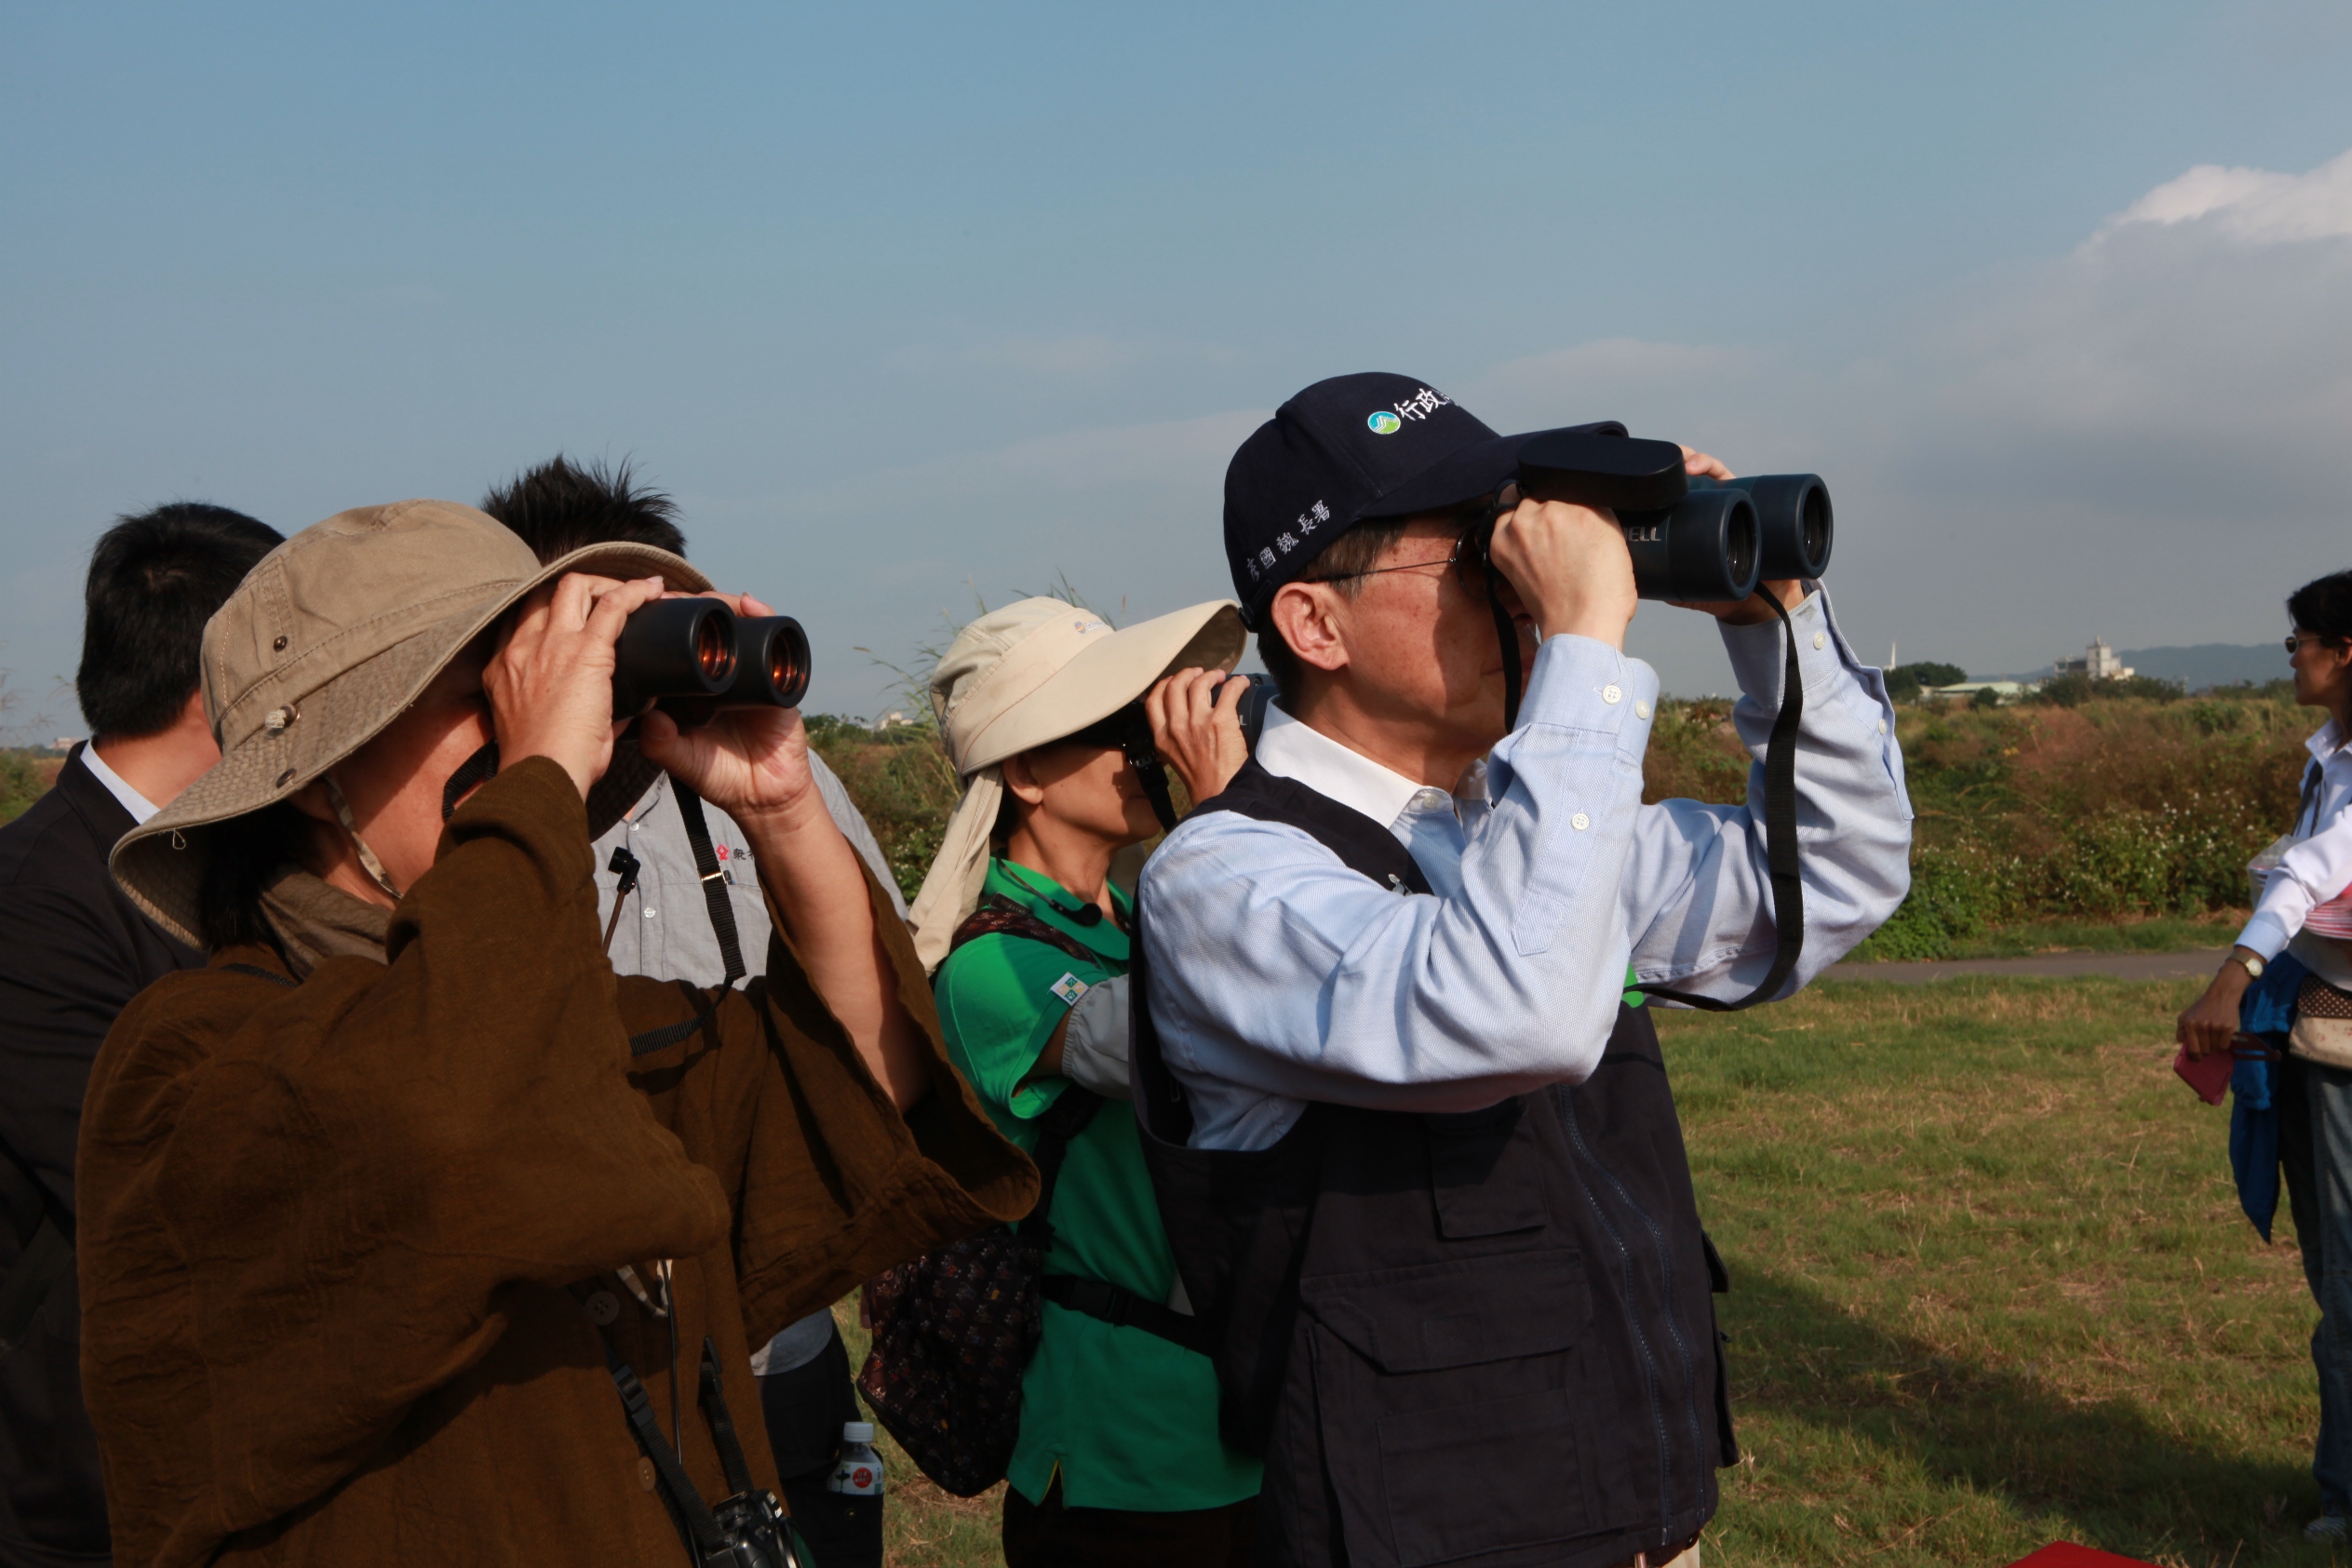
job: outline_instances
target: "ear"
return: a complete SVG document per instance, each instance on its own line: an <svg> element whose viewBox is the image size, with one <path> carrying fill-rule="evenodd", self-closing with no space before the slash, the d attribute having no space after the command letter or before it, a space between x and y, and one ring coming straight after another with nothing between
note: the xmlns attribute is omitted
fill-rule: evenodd
<svg viewBox="0 0 2352 1568"><path fill-rule="evenodd" d="M1268 616L1300 663L1326 673L1338 671L1350 663L1341 596L1326 584L1292 582L1278 589L1268 608Z"/></svg>
<svg viewBox="0 0 2352 1568"><path fill-rule="evenodd" d="M1030 765L1029 754L1023 751L1006 758L1000 764L1001 778L1007 792L1026 805L1034 807L1042 803L1045 792Z"/></svg>

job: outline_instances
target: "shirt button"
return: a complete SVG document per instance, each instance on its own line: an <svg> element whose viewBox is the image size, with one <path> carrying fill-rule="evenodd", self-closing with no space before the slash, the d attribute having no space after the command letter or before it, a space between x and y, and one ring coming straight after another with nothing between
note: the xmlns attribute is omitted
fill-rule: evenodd
<svg viewBox="0 0 2352 1568"><path fill-rule="evenodd" d="M634 833L639 830L639 823L632 822L627 824L627 829L630 833Z"/></svg>
<svg viewBox="0 0 2352 1568"><path fill-rule="evenodd" d="M1646 701L1637 701L1634 710L1638 719L1646 720L1651 717L1652 711L1651 704Z"/></svg>
<svg viewBox="0 0 2352 1568"><path fill-rule="evenodd" d="M1609 683L1603 688L1601 694L1606 704L1616 704L1621 700L1623 693L1620 687L1614 683Z"/></svg>
<svg viewBox="0 0 2352 1568"><path fill-rule="evenodd" d="M638 1483L643 1491L652 1492L656 1484L656 1470L650 1459L640 1455L637 1462L637 1469Z"/></svg>
<svg viewBox="0 0 2352 1568"><path fill-rule="evenodd" d="M1812 639L1812 646L1817 650L1824 649L1826 644L1826 637L1824 632L1816 632Z"/></svg>
<svg viewBox="0 0 2352 1568"><path fill-rule="evenodd" d="M1585 812L1578 811L1571 816L1570 823L1573 828L1579 831L1582 831L1588 829L1590 825L1590 818Z"/></svg>
<svg viewBox="0 0 2352 1568"><path fill-rule="evenodd" d="M618 1300L610 1291L598 1290L589 1294L585 1304L585 1312L592 1323L599 1327L608 1326L619 1317Z"/></svg>
<svg viewBox="0 0 2352 1568"><path fill-rule="evenodd" d="M1888 725L1885 719L1881 718L1878 722L1877 727L1877 732L1883 736L1888 732Z"/></svg>
<svg viewBox="0 0 2352 1568"><path fill-rule="evenodd" d="M1442 809L1450 804L1450 797L1443 792L1432 787L1423 787L1415 792L1411 803L1417 809L1426 811Z"/></svg>
<svg viewBox="0 0 2352 1568"><path fill-rule="evenodd" d="M657 912L654 908L647 907L642 911L642 918L647 920L652 920L657 918Z"/></svg>

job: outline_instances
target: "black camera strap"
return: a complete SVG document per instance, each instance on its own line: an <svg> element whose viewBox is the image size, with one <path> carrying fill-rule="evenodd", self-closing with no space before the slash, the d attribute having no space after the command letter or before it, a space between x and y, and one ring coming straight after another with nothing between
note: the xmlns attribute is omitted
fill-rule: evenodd
<svg viewBox="0 0 2352 1568"><path fill-rule="evenodd" d="M608 1334L600 1334L607 1353L608 1369L621 1399L626 1419L646 1460L652 1465L665 1499L698 1563L721 1546L722 1538L718 1521L661 1431L649 1396L634 1371L620 1359Z"/></svg>

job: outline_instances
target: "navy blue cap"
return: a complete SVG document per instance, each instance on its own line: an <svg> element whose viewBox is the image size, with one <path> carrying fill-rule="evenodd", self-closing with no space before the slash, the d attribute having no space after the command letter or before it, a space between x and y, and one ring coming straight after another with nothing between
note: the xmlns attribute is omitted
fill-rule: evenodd
<svg viewBox="0 0 2352 1568"><path fill-rule="evenodd" d="M1493 492L1515 476L1520 447L1537 433L1502 436L1445 395L1415 378L1379 371L1327 379L1301 390L1242 444L1228 467L1223 529L1230 569L1244 623L1255 631L1275 590L1302 575L1313 559L1347 529L1361 521L1435 510ZM1594 434L1624 435L1621 424L1584 426Z"/></svg>

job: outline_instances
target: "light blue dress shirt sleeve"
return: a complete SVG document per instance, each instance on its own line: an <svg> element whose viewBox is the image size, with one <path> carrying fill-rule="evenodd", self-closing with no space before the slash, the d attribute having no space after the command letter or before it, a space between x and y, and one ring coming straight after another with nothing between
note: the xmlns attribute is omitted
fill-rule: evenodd
<svg viewBox="0 0 2352 1568"><path fill-rule="evenodd" d="M1167 1061L1196 1095L1284 1096L1384 1108L1470 1110L1551 1081L1587 1077L1605 1044L1622 986L1628 948L1616 904L1640 807L1641 764L1656 693L1655 673L1599 640L1559 635L1542 643L1523 704L1521 724L1488 757L1489 811L1461 854L1459 897L1404 896L1349 869L1303 831L1221 811L1185 823L1148 862L1141 885L1153 1012Z"/></svg>
<svg viewBox="0 0 2352 1568"><path fill-rule="evenodd" d="M1775 946L1764 847L1761 757L1779 702L1784 645L1778 621L1723 632L1743 695L1733 717L1754 759L1746 806L1640 805L1641 768L1656 697L1655 673L1604 643L1566 635L1547 638L1539 651L1517 728L1487 758L1488 810L1470 812L1457 878L1428 868L1445 896L1397 894L1348 869L1304 831L1220 811L1187 821L1147 864L1141 887L1150 1006L1167 1061L1192 1100L1199 1146L1263 1148L1289 1128L1307 1101L1420 1111L1472 1110L1552 1081L1581 1082L1606 1049L1630 959L1645 977L1726 998L1745 993L1769 967ZM1806 705L1796 771L1808 945L1794 986L1842 955L1893 911L1907 890L1910 812L1883 677L1858 663L1817 591L1794 614Z"/></svg>
<svg viewBox="0 0 2352 1568"><path fill-rule="evenodd" d="M1637 822L1620 905L1639 979L1727 1000L1748 995L1770 969L1777 948L1765 838L1764 757L1781 700L1786 647L1778 621L1720 629L1742 695L1731 717L1753 759L1744 806L1668 800L1643 811ZM1837 629L1824 596L1816 590L1792 613L1804 701L1795 771L1800 874L1804 891L1805 948L1781 996L1790 995L1861 942L1893 912L1908 891L1912 814L1882 672L1861 665Z"/></svg>

